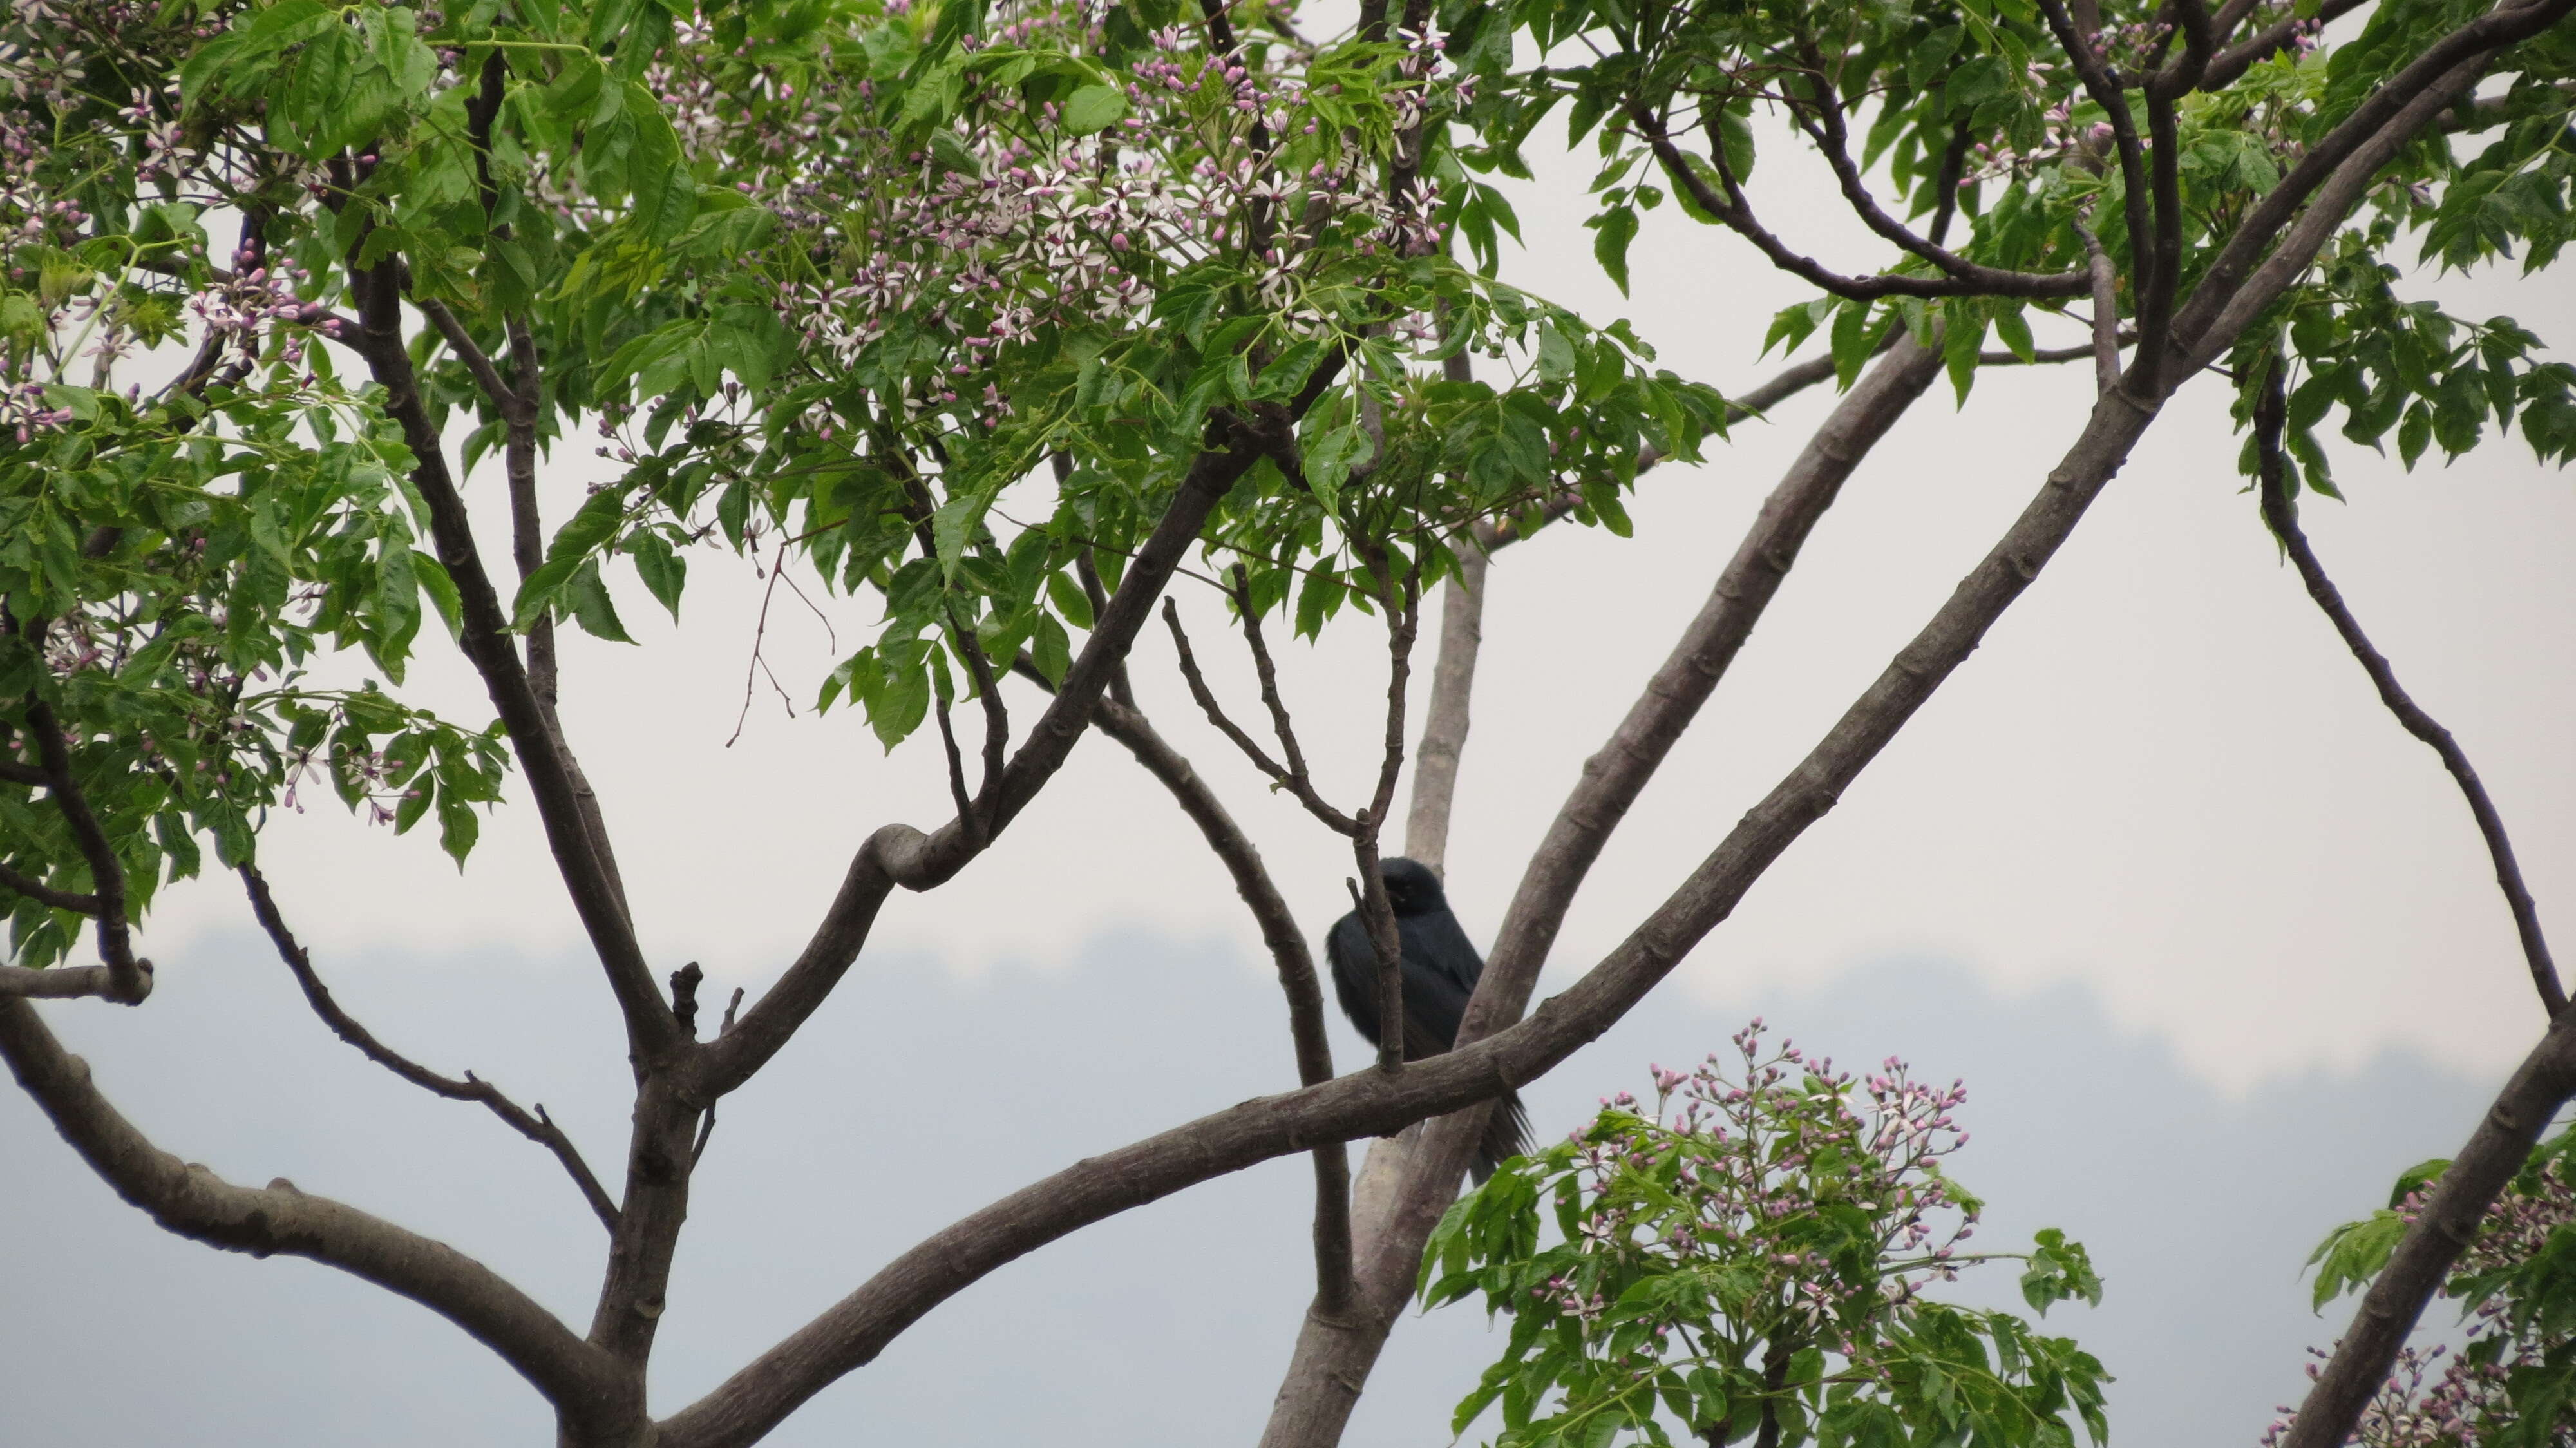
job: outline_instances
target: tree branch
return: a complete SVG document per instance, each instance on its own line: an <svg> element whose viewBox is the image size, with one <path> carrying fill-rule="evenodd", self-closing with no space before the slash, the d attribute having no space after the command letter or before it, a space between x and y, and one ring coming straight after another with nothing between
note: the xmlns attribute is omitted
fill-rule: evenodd
<svg viewBox="0 0 2576 1448"><path fill-rule="evenodd" d="M1258 1098L1070 1167L952 1224L897 1258L857 1290L661 1426L663 1448L734 1448L751 1443L830 1382L871 1360L899 1333L944 1300L1010 1260L1091 1223L1202 1181L1317 1142L1388 1131L1489 1098L1535 1078L1598 1035L1634 1005L1721 921L1781 852L1823 814L2029 585L2133 447L2152 414L2108 399L2095 406L2085 432L2016 523L1908 646L1797 768L1738 824L1677 891L1582 979L1520 1024L1410 1065L1398 1076L1362 1072L1279 1096ZM1378 1257L1404 1254L1391 1232L1379 1242ZM1464 1169L1464 1141L1447 1175L1453 1184ZM1490 1019L1495 995L1478 991Z"/></svg>
<svg viewBox="0 0 2576 1448"><path fill-rule="evenodd" d="M1207 718L1261 772L1286 789L1317 819L1344 836L1356 837L1362 824L1323 799L1315 788L1294 734L1293 724L1278 693L1273 665L1255 619L1244 613L1244 627L1261 685L1261 692L1288 761L1284 764L1272 757L1249 733L1231 719L1215 696L1198 663L1173 600L1164 599L1163 617L1175 644L1180 669L1193 698Z"/></svg>
<svg viewBox="0 0 2576 1448"><path fill-rule="evenodd" d="M2533 985L2553 1020L2565 1010L2567 998L2504 823L2471 762L2451 734L2412 699L2400 685L2388 660L2375 648L2331 580L2300 525L2281 445L2287 410L2279 361L2271 365L2254 417L2264 519L2294 565L2309 594L2372 681L2385 707L2410 734L2434 750L2455 780L2472 813L2515 924Z"/></svg>
<svg viewBox="0 0 2576 1448"><path fill-rule="evenodd" d="M106 966L32 968L0 964L0 996L20 998L70 998L93 997L111 1000L119 999L115 972ZM143 971L147 993L152 974L149 959L137 961Z"/></svg>
<svg viewBox="0 0 2576 1448"><path fill-rule="evenodd" d="M1499 529L1477 529L1471 546L1457 550L1457 570L1443 587L1441 629L1408 812L1403 853L1445 878L1445 854L1459 766L1470 725L1470 703L1481 641L1481 619L1489 565L1488 550L1503 544Z"/></svg>
<svg viewBox="0 0 2576 1448"><path fill-rule="evenodd" d="M2083 272L2045 274L2009 272L1960 261L1970 272L1939 278L1880 273L1861 277L1842 275L1797 252L1755 220L1739 186L1727 168L1721 151L1715 161L1725 192L1721 194L1693 169L1659 123L1642 107L1631 106L1628 115L1676 188L1689 194L1697 205L1755 244L1775 265L1835 295L1865 300L1894 295L1929 298L1962 295L2040 297L2082 294L2088 282Z"/></svg>
<svg viewBox="0 0 2576 1448"><path fill-rule="evenodd" d="M34 877L0 863L0 887L37 901L52 908L97 916L106 908L98 895L61 890L49 887Z"/></svg>
<svg viewBox="0 0 2576 1448"><path fill-rule="evenodd" d="M643 1413L642 1382L575 1335L550 1313L484 1265L446 1246L333 1200L304 1193L282 1178L259 1190L233 1185L154 1146L98 1092L85 1061L66 1053L30 1004L0 996L0 1057L74 1150L123 1198L178 1235L227 1250L301 1257L340 1269L436 1311L502 1357L573 1423L638 1423Z"/></svg>
<svg viewBox="0 0 2576 1448"><path fill-rule="evenodd" d="M909 826L891 823L872 834L854 856L840 889L805 948L772 988L742 1016L736 1028L705 1047L696 1087L710 1101L750 1079L823 1001L857 955L879 907L894 887L927 890L952 877L1010 822L1061 765L1096 713L1096 706L1183 555L1221 499L1260 456L1260 433L1288 425L1283 416L1257 416L1250 422L1220 419L1208 450L1196 457L1151 537L1136 554L1054 697L1006 769L993 800L991 829L971 838L967 821L953 819L929 836Z"/></svg>
<svg viewBox="0 0 2576 1448"><path fill-rule="evenodd" d="M501 376L493 361L474 340L462 323L444 303L432 298L414 297L414 305L431 323L505 419L525 409L527 404Z"/></svg>
<svg viewBox="0 0 2576 1448"><path fill-rule="evenodd" d="M102 959L112 976L114 989L109 998L128 1005L139 1005L152 991L152 970L133 954L122 863L73 776L69 740L49 705L32 698L27 706L28 727L35 738L47 788L91 874L96 938Z"/></svg>
<svg viewBox="0 0 2576 1448"><path fill-rule="evenodd" d="M2163 390L2162 371L2169 341L2168 326L2181 270L2184 219L2179 189L2178 100L2199 86L2207 71L2215 43L2212 18L2204 0L2168 0L2175 23L2166 40L2178 31L2184 40L2183 52L2170 66L2151 77L2144 89L2154 143L2151 180L2156 228L2153 267L2146 275L2138 302L2138 348L2133 361L2142 390L2153 395Z"/></svg>
<svg viewBox="0 0 2576 1448"><path fill-rule="evenodd" d="M615 1233L620 1211L567 1136L538 1105L533 1114L519 1107L490 1083L469 1072L459 1081L423 1067L385 1046L339 1005L311 965L309 956L282 919L264 876L254 865L237 867L256 918L297 982L313 1011L338 1038L403 1080L446 1099L480 1103L513 1130L555 1154L603 1225Z"/></svg>
<svg viewBox="0 0 2576 1448"><path fill-rule="evenodd" d="M2503 48L2536 35L2576 8L2576 0L2511 0L2437 40L2366 98L2260 200L2206 269L2198 286L2172 323L2176 343L2195 360L2178 377L2213 359L2307 264L2393 152L2464 92ZM2282 243L2267 260L2263 254L2277 236ZM2291 225L2306 205L2305 226Z"/></svg>
<svg viewBox="0 0 2576 1448"><path fill-rule="evenodd" d="M1392 1077L1405 1067L1405 1014L1399 930L1380 872L1379 842L1406 756L1406 708L1411 649L1418 633L1420 563L1417 555L1399 589L1384 547L1370 546L1369 571L1378 578L1377 598L1388 624L1389 678L1380 774L1370 803L1361 813L1353 844L1360 882L1356 902L1369 936L1377 970L1379 1027L1378 1071Z"/></svg>
<svg viewBox="0 0 2576 1448"><path fill-rule="evenodd" d="M2092 35L2077 24L2058 0L2037 0L2043 16L2086 89L2087 95L2104 110L2121 172L2124 223L2128 233L2133 288L2142 287L2151 265L2150 245L2153 234L2145 160L2126 97L2117 78L2103 66ZM2091 269L2088 265L2086 288L2092 289Z"/></svg>
<svg viewBox="0 0 2576 1448"><path fill-rule="evenodd" d="M1160 736L1143 713L1117 698L1106 698L1099 704L1094 725L1125 748L1172 795L1229 873L1272 958L1288 1008L1292 1041L1300 1085L1313 1086L1332 1079L1333 1067L1319 977L1303 933L1254 844L1193 766ZM1347 1303L1351 1289L1350 1173L1345 1145L1338 1140L1313 1147L1317 1198L1313 1232L1320 1302ZM1025 657L1014 670L1050 693L1054 689Z"/></svg>
<svg viewBox="0 0 2576 1448"><path fill-rule="evenodd" d="M1872 231L1983 295L2070 295L2081 291L2082 273L2028 273L1983 266L1918 235L1885 211L1869 193L1860 168L1850 155L1847 127L1838 96L1811 41L1801 45L1811 96L1806 106L1791 106L1792 113L1832 169L1849 208ZM1944 156L1942 191L1936 225L1946 232L1959 165L1968 145L1968 132L1962 124ZM1731 177L1724 177L1737 212L1750 222L1750 213Z"/></svg>
<svg viewBox="0 0 2576 1448"><path fill-rule="evenodd" d="M367 271L352 270L352 288L360 301L361 323L352 344L366 360L415 458L413 481L427 508L440 559L458 589L463 618L459 641L513 740L565 886L620 1005L630 1042L641 1059L659 1057L682 1042L633 930L603 832L592 828L596 813L583 807L568 747L554 729L512 641L510 620L481 562L466 508L447 467L441 441L419 393L417 378L402 337L395 269L388 263Z"/></svg>
<svg viewBox="0 0 2576 1448"><path fill-rule="evenodd" d="M2519 1067L2435 1186L2429 1203L2401 1237L2297 1413L2281 1448L2339 1448L2348 1442L2364 1409L2385 1383L2397 1353L2502 1190L2524 1166L2532 1148L2558 1109L2576 1093L2576 1021L2561 1015Z"/></svg>
<svg viewBox="0 0 2576 1448"><path fill-rule="evenodd" d="M2297 14L2296 6L2285 7L2279 19L2245 41L2214 54L2200 83L2202 89L2213 91L2226 89L2254 65L2288 47L2301 25L2310 22ZM2360 8L2369 0L2323 0L2312 21L2320 27ZM2238 8L2232 4L2221 15L2217 33L2223 36L2234 28L2226 23L2228 12Z"/></svg>

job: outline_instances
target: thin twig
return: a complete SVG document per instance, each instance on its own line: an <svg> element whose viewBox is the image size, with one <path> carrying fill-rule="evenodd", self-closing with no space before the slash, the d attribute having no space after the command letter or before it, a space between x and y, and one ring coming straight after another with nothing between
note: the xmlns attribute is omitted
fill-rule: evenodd
<svg viewBox="0 0 2576 1448"><path fill-rule="evenodd" d="M1245 565L1236 563L1231 572L1231 594L1248 647L1254 660L1261 695L1290 771L1303 778L1309 773L1277 680L1276 668L1260 627L1259 612L1253 605Z"/></svg>
<svg viewBox="0 0 2576 1448"><path fill-rule="evenodd" d="M255 915L313 1009L338 1038L405 1081L446 1099L480 1103L516 1132L554 1153L601 1222L614 1234L621 1216L618 1208L568 1137L539 1104L533 1114L517 1106L495 1086L467 1071L460 1081L431 1071L386 1047L337 1003L312 966L309 956L281 918L263 874L247 863L238 868Z"/></svg>
<svg viewBox="0 0 2576 1448"><path fill-rule="evenodd" d="M414 296L413 305L432 322L452 353L456 355L505 418L522 409L525 403L504 379L492 359L474 340L462 323L444 303L432 297Z"/></svg>
<svg viewBox="0 0 2576 1448"><path fill-rule="evenodd" d="M2115 270L2095 233L2080 221L2075 228L2086 248L2093 296L2092 346L2098 394L2106 394L2120 384L2118 319Z"/></svg>
<svg viewBox="0 0 2576 1448"><path fill-rule="evenodd" d="M756 624L752 651L746 667L745 691L734 731L725 742L726 749L732 747L745 728L759 673L766 667L762 656L767 620L777 584L786 567L786 551L783 544L769 571ZM787 697L772 674L772 682L783 698ZM789 714L793 717L792 700L789 705Z"/></svg>
<svg viewBox="0 0 2576 1448"><path fill-rule="evenodd" d="M981 812L976 808L966 783L961 752L953 727L950 708L946 699L934 694L933 709L943 744L949 785L953 804L961 821L965 821L971 830L981 829Z"/></svg>
<svg viewBox="0 0 2576 1448"><path fill-rule="evenodd" d="M1164 620L1175 641L1181 671L1193 697L1207 717L1258 769L1292 794L1312 815L1339 833L1355 837L1362 825L1321 798L1301 766L1294 769L1277 761L1224 711L1201 671L1173 601L1164 600ZM1275 680L1264 688L1265 701L1276 700ZM1266 661L1266 652L1255 655Z"/></svg>
<svg viewBox="0 0 2576 1448"><path fill-rule="evenodd" d="M1798 252L1757 221L1720 147L1712 158L1723 191L1711 186L1670 138L1663 125L1641 106L1630 106L1627 116L1674 186L1690 195L1696 204L1757 246L1776 266L1840 297L1865 300L1888 296L1939 297L1970 295L2038 297L2080 294L2086 285L2083 272L2023 273L1983 267L1954 257L1957 271L1948 263L1935 263L1952 274L1936 277L1889 273L1852 276L1835 272L1815 259ZM1916 238L1909 250L1926 245ZM1875 205L1862 212L1866 221Z"/></svg>
<svg viewBox="0 0 2576 1448"><path fill-rule="evenodd" d="M60 890L47 886L37 879L4 864L0 864L0 887L35 900L50 907L95 916L104 911L103 903L97 895Z"/></svg>
<svg viewBox="0 0 2576 1448"><path fill-rule="evenodd" d="M2564 1010L2568 1000L2548 947L2537 910L2502 819L2473 765L2449 731L2436 721L2401 687L2388 660L2372 644L2326 571L2299 523L2281 444L2287 409L2280 363L2273 363L2254 416L2263 518L2293 563L2308 592L2373 682L2384 705L2406 731L2435 751L2463 794L2489 853L2499 889L2508 903L2533 985L2553 1020Z"/></svg>

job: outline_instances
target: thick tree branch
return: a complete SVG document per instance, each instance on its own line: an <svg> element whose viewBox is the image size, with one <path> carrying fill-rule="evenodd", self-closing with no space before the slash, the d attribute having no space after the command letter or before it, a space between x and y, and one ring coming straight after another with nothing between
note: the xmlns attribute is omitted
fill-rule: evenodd
<svg viewBox="0 0 2576 1448"><path fill-rule="evenodd" d="M1489 956L1479 1002L1498 984L1511 993L1510 1017L1517 1017L1583 877L1628 809L1712 692L1795 561L1798 551L1858 464L1941 372L1941 354L1901 336L1826 419L1770 496L1665 665L1650 680L1607 745L1585 764L1582 778L1530 861ZM1343 1426L1414 1281L1421 1239L1455 1190L1486 1113L1473 1109L1426 1131L1391 1165L1398 1176L1381 1212L1358 1223L1361 1310L1337 1321L1308 1314L1262 1443L1263 1448L1330 1448ZM1424 1165L1435 1148L1455 1162Z"/></svg>
<svg viewBox="0 0 2576 1448"><path fill-rule="evenodd" d="M2139 346L2133 361L2143 391L2154 396L2164 390L2161 378L2169 340L2168 327L2180 274L2185 222L2179 188L2178 100L2199 86L2207 71L2215 43L2213 22L2204 0L2169 0L2174 27L2165 34L2168 42L2177 31L2184 41L2183 53L2148 81L2144 89L2154 143L2151 178L2155 227L2154 265L2142 285L2138 311Z"/></svg>
<svg viewBox="0 0 2576 1448"><path fill-rule="evenodd" d="M92 997L111 1000L120 999L115 971L106 966L32 968L0 964L0 996L20 998L48 998L59 999ZM152 971L150 960L139 960L148 994Z"/></svg>
<svg viewBox="0 0 2576 1448"><path fill-rule="evenodd" d="M1259 1098L1078 1164L962 1219L899 1257L859 1289L662 1426L664 1448L729 1448L750 1443L830 1382L872 1359L894 1336L946 1298L1008 1261L1091 1223L1201 1181L1325 1140L1385 1132L1486 1099L1535 1078L1616 1022L1721 921L1781 852L1823 814L2029 585L2142 435L2150 413L2107 400L2095 407L2085 432L2019 519L1917 636L1796 769L1739 823L1675 893L1580 981L1521 1023L1442 1055L1410 1063L1398 1077L1366 1071L1281 1096ZM1453 1184L1464 1168L1463 1150L1448 1175ZM1389 1235L1379 1253L1403 1247Z"/></svg>
<svg viewBox="0 0 2576 1448"><path fill-rule="evenodd" d="M566 1134L551 1120L540 1103L533 1114L519 1107L493 1085L469 1072L460 1080L438 1074L389 1049L339 1005L312 966L309 955L284 922L263 874L253 864L237 867L254 914L298 984L313 1011L338 1038L403 1080L446 1099L482 1104L511 1129L555 1154L601 1222L613 1233L617 1227L619 1211Z"/></svg>
<svg viewBox="0 0 2576 1448"><path fill-rule="evenodd" d="M1440 636L1407 815L1404 854L1445 877L1445 857L1458 770L1470 726L1470 705L1482 635L1481 622L1490 550L1503 542L1499 529L1478 528L1470 546L1457 550L1457 570L1443 587Z"/></svg>
<svg viewBox="0 0 2576 1448"><path fill-rule="evenodd" d="M2552 1019L2563 1013L2568 1001L2504 822L2469 759L2449 731L2430 716L2400 685L2388 660L2374 647L2324 568L2300 524L2281 442L2287 411L2279 363L2273 363L2254 418L2264 519L2292 562L2308 592L2373 683L2385 707L2409 733L2435 751L2460 788L2489 853L2497 883L2509 906L2533 985Z"/></svg>
<svg viewBox="0 0 2576 1448"><path fill-rule="evenodd" d="M565 886L612 986L639 1059L657 1057L677 1046L682 1038L638 944L602 833L590 827L595 815L583 807L569 752L536 694L512 640L510 619L482 563L465 505L448 470L441 440L422 400L415 372L401 333L400 302L392 266L352 272L352 287L360 301L361 323L353 342L386 392L386 409L399 423L415 459L413 481L428 509L440 560L458 588L463 619L460 642L512 738Z"/></svg>
<svg viewBox="0 0 2576 1448"><path fill-rule="evenodd" d="M2576 1021L2561 1015L2522 1063L2434 1187L2430 1201L2398 1242L2296 1415L2281 1448L2341 1448L2350 1438L2367 1404L2383 1387L2397 1355L2431 1298L2441 1289L2462 1251L2474 1238L2488 1209L2522 1167L2551 1118L2576 1092Z"/></svg>
<svg viewBox="0 0 2576 1448"><path fill-rule="evenodd" d="M573 1423L609 1427L641 1421L642 1382L580 1339L551 1314L490 1269L453 1249L331 1199L306 1194L281 1178L260 1190L233 1185L154 1146L97 1091L86 1063L64 1051L32 1005L0 996L0 1057L74 1150L124 1199L179 1236L258 1257L284 1253L329 1265L429 1307L501 1356Z"/></svg>
<svg viewBox="0 0 2576 1448"><path fill-rule="evenodd" d="M2162 396L2162 376L2171 338L2169 325L2179 273L2184 222L2180 199L2178 111L2173 97L2150 85L2146 99L2152 145L2149 155L2154 234L2148 265L2134 280L2139 341L2131 363L2139 392L2149 396Z"/></svg>
<svg viewBox="0 0 2576 1448"><path fill-rule="evenodd" d="M2215 358L2243 327L2306 267L2325 235L2338 226L2390 155L2468 89L2503 48L2538 34L2576 8L2576 0L2511 0L2436 41L2365 99L2256 204L2212 262L2172 325L2177 343L2196 363L2173 374L2177 379ZM2307 227L2291 227L2305 206Z"/></svg>

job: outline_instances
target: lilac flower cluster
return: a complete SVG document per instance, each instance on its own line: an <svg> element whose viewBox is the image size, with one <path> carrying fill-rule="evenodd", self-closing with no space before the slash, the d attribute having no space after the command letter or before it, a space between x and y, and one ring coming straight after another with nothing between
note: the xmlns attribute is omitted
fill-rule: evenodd
<svg viewBox="0 0 2576 1448"><path fill-rule="evenodd" d="M317 328L329 336L338 327L322 306L302 300L314 289L304 269L290 258L264 259L257 250L245 246L235 254L236 271L190 297L186 309L200 321L205 338L238 343L246 352L259 353L263 332L278 331L278 361L290 368L302 366L305 343L304 328Z"/></svg>
<svg viewBox="0 0 2576 1448"><path fill-rule="evenodd" d="M1957 1245L1974 1235L1977 1207L1952 1188L1937 1164L1969 1140L1951 1114L1967 1098L1964 1086L1924 1084L1894 1057L1865 1077L1837 1071L1829 1058L1811 1058L1788 1040L1767 1051L1760 1019L1735 1036L1733 1068L1714 1054L1691 1072L1652 1067L1657 1097L1649 1108L1627 1092L1604 1100L1604 1114L1574 1137L1579 1181L1593 1207L1581 1228L1582 1252L1635 1254L1662 1271L1706 1261L1758 1274L1749 1300L1769 1305L1768 1317L1792 1318L1866 1371L1868 1325L1909 1310L1926 1284L1953 1279L1966 1262ZM1818 1249L1811 1219L1820 1208L1856 1207L1871 1225L1873 1271L1855 1278ZM1559 1305L1589 1324L1602 1304L1566 1295ZM1624 1185L1641 1177L1669 1182L1670 1197ZM1568 1291L1562 1278L1534 1295Z"/></svg>
<svg viewBox="0 0 2576 1448"><path fill-rule="evenodd" d="M79 382L93 389L112 389L116 366L139 346L174 338L173 318L195 323L185 340L239 353L245 365L262 358L290 373L302 366L307 329L324 315L303 299L315 291L301 271L245 251L230 274L206 266L203 251L184 235L132 250L125 264L97 261L100 221L68 188L115 176L131 189L133 206L173 203L199 213L228 204L263 179L252 156L226 142L220 130L192 137L180 127L176 83L127 89L122 105L84 89L98 73L168 71L166 48L186 48L227 28L219 9L174 25L151 7L122 0L16 0L0 29L0 194L0 265L12 295L6 333L0 336L0 435L20 443L72 419L47 396L50 386L74 382L73 368L89 364Z"/></svg>
<svg viewBox="0 0 2576 1448"><path fill-rule="evenodd" d="M745 87L718 74L744 59L709 53L703 31L684 29L650 79L692 154L724 162L737 190L775 214L815 264L804 279L783 285L775 304L815 371L839 376L891 330L906 323L942 340L939 373L914 380L906 403L915 411L961 404L991 425L1006 409L994 364L1015 343L1050 326L1136 326L1149 314L1164 276L1215 257L1239 267L1288 332L1312 336L1333 326L1334 304L1316 297L1322 257L1424 253L1438 242L1428 195L1398 195L1382 183L1383 160L1316 112L1297 46L1272 46L1266 67L1207 51L1178 27L1154 36L1152 50L1123 68L1110 63L1096 6L1037 0L992 16L993 29L960 45L980 63L968 70L954 120L930 147L904 141L876 120L874 84L860 79L838 98L799 94L784 75L755 76L752 107L719 103ZM1032 103L1007 79L1022 62L1077 62L1120 94L1126 112L1102 130L1072 135L1056 102ZM1441 81L1436 46L1415 43L1382 104L1399 119L1424 115Z"/></svg>

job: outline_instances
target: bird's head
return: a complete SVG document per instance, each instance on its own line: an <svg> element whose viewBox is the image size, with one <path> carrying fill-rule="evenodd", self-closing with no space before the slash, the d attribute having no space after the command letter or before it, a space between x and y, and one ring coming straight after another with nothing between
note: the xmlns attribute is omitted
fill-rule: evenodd
<svg viewBox="0 0 2576 1448"><path fill-rule="evenodd" d="M1445 895L1439 877L1423 864L1408 858L1399 857L1381 860L1378 871L1396 915L1417 915L1446 908Z"/></svg>

